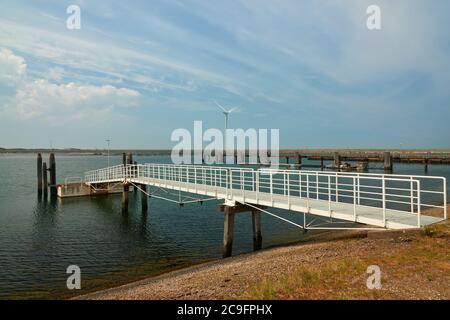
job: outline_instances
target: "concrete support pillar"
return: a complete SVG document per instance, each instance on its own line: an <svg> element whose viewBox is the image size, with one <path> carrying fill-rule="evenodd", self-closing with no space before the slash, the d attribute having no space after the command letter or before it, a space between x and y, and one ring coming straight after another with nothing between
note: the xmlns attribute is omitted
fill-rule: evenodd
<svg viewBox="0 0 450 320"><path fill-rule="evenodd" d="M141 207L143 212L149 211L148 210L148 195L146 194L147 190L147 185L143 184L140 186L142 190L141 191Z"/></svg>
<svg viewBox="0 0 450 320"><path fill-rule="evenodd" d="M384 156L383 154L384 160L384 169L386 173L391 173L393 170L393 166L392 157L390 152L384 152Z"/></svg>
<svg viewBox="0 0 450 320"><path fill-rule="evenodd" d="M229 207L225 207L224 212L224 227L223 248L223 258L230 257L232 254L233 235L234 231L234 223L235 213L231 212L231 208Z"/></svg>
<svg viewBox="0 0 450 320"><path fill-rule="evenodd" d="M253 247L254 251L260 250L262 248L262 244L261 223L261 213L259 210L253 209L252 212L252 217L253 237Z"/></svg>
<svg viewBox="0 0 450 320"><path fill-rule="evenodd" d="M43 183L42 178L42 157L40 153L38 153L37 158L37 187L38 197L40 198L42 195L43 186L42 183Z"/></svg>

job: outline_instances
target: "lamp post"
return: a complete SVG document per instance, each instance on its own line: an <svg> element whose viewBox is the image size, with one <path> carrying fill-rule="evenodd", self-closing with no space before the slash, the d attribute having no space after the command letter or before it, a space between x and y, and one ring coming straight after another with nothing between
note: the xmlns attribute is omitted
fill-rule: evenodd
<svg viewBox="0 0 450 320"><path fill-rule="evenodd" d="M106 141L108 145L108 150L107 154L108 162L108 168L110 165L110 139L107 139Z"/></svg>

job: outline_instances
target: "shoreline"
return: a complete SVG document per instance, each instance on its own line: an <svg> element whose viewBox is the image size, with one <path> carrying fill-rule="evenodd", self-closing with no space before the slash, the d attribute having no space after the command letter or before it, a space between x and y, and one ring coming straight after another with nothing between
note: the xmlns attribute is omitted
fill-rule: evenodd
<svg viewBox="0 0 450 320"><path fill-rule="evenodd" d="M195 300L246 299L369 299L450 299L450 254L446 249L450 243L450 220L448 219L437 224L420 229L367 231L363 230L324 231L294 243L267 248L259 251L241 254L229 258L210 261L174 270L121 285L77 296L70 298L76 300L176 300L191 299ZM377 264L389 266L389 283L383 292L369 291L365 288L366 264ZM283 286L291 281L299 281L297 276L292 280L290 276L298 274L298 268L308 268L306 279L317 270L329 268L322 272L327 275L326 280L321 280L325 284L315 283L319 286L311 292L310 284L304 285L304 274L299 284L292 285L291 291L298 291L297 287L305 285L304 291L294 294L284 292ZM348 285L339 278L359 272L346 280L355 285L353 277L357 279L355 289L348 289ZM330 267L334 288L329 288L326 282L330 276ZM273 296L274 288L279 287L283 283L280 295ZM442 261L431 259L428 255L434 257L437 252ZM404 288L405 283L414 289ZM386 260L386 255L393 256Z"/></svg>
<svg viewBox="0 0 450 320"><path fill-rule="evenodd" d="M80 295L70 298L70 300L122 299L116 294L122 291L132 291L139 287L151 285L157 285L162 282L169 282L176 281L177 277L184 277L211 270L216 270L222 267L241 263L246 261L250 261L256 257L267 254L288 252L292 249L330 243L341 240L363 238L367 237L368 231L362 230L347 230L343 231L324 231L315 233L301 240L286 244L269 247L259 251L244 253L224 259L217 259L169 271L156 275L146 277L140 280L134 281L124 284ZM131 299L139 299L139 297L134 297ZM398 231L393 231L393 233L398 233ZM176 299L182 297L174 297Z"/></svg>

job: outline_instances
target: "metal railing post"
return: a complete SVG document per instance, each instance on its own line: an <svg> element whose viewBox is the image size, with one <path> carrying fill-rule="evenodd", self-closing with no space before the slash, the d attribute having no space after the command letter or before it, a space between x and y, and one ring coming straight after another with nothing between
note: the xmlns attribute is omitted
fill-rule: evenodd
<svg viewBox="0 0 450 320"><path fill-rule="evenodd" d="M307 172L306 177L306 190L307 188L306 193L307 199L309 199L309 175Z"/></svg>
<svg viewBox="0 0 450 320"><path fill-rule="evenodd" d="M421 181L417 180L418 204L418 226L420 229L421 225L421 187L420 182Z"/></svg>
<svg viewBox="0 0 450 320"><path fill-rule="evenodd" d="M195 190L197 193L197 167L194 167L194 180Z"/></svg>
<svg viewBox="0 0 450 320"><path fill-rule="evenodd" d="M356 179L357 178L353 177L353 201L354 213L353 211L354 216L354 220L356 223L357 219L357 210L356 203L357 205L356 186Z"/></svg>
<svg viewBox="0 0 450 320"><path fill-rule="evenodd" d="M269 172L269 177L270 175L269 181L270 189L271 199L272 204L273 202L273 176L272 172Z"/></svg>
<svg viewBox="0 0 450 320"><path fill-rule="evenodd" d="M443 185L444 201L444 219L446 220L448 218L447 205L447 187L446 178L443 178Z"/></svg>
<svg viewBox="0 0 450 320"><path fill-rule="evenodd" d="M339 174L335 173L335 201L338 202L339 200L338 184L338 175Z"/></svg>
<svg viewBox="0 0 450 320"><path fill-rule="evenodd" d="M411 204L411 213L414 214L414 189L413 187L414 183L412 175L410 178L410 188Z"/></svg>
<svg viewBox="0 0 450 320"><path fill-rule="evenodd" d="M358 173L357 178L357 198L358 198L357 200L357 204L360 205L360 176Z"/></svg>
<svg viewBox="0 0 450 320"><path fill-rule="evenodd" d="M330 216L331 216L331 201L332 203L331 198L331 177L332 176L328 175L328 208Z"/></svg>
<svg viewBox="0 0 450 320"><path fill-rule="evenodd" d="M291 209L290 200L290 174L287 174L287 190L288 202L288 206L289 210Z"/></svg>
<svg viewBox="0 0 450 320"><path fill-rule="evenodd" d="M319 176L317 171L316 174L316 199L319 200Z"/></svg>
<svg viewBox="0 0 450 320"><path fill-rule="evenodd" d="M259 201L259 174L260 174L258 170L256 173L255 171L256 181L256 200L258 204Z"/></svg>
<svg viewBox="0 0 450 320"><path fill-rule="evenodd" d="M386 226L386 202L385 185L385 177L383 174L382 179L382 197L383 215L383 224L385 228Z"/></svg>
<svg viewBox="0 0 450 320"><path fill-rule="evenodd" d="M300 171L299 176L299 195L301 199L302 197L302 187L303 189L302 182L302 174Z"/></svg>

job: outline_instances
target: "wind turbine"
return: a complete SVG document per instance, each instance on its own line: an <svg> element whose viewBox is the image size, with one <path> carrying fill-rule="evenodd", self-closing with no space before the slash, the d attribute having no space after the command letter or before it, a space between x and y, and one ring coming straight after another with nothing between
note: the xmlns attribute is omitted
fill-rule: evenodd
<svg viewBox="0 0 450 320"><path fill-rule="evenodd" d="M224 115L225 115L225 134L228 127L228 120L229 114L238 109L237 108L237 107L227 110L221 105L218 102L214 101L217 106L222 110Z"/></svg>
<svg viewBox="0 0 450 320"><path fill-rule="evenodd" d="M226 139L226 134L228 127L228 121L230 113L231 113L236 110L237 110L237 107L226 110L228 109L226 109L216 101L214 101L217 106L222 110L222 112L225 116L225 124L224 139L224 143L225 157L226 155L226 146L227 148Z"/></svg>

